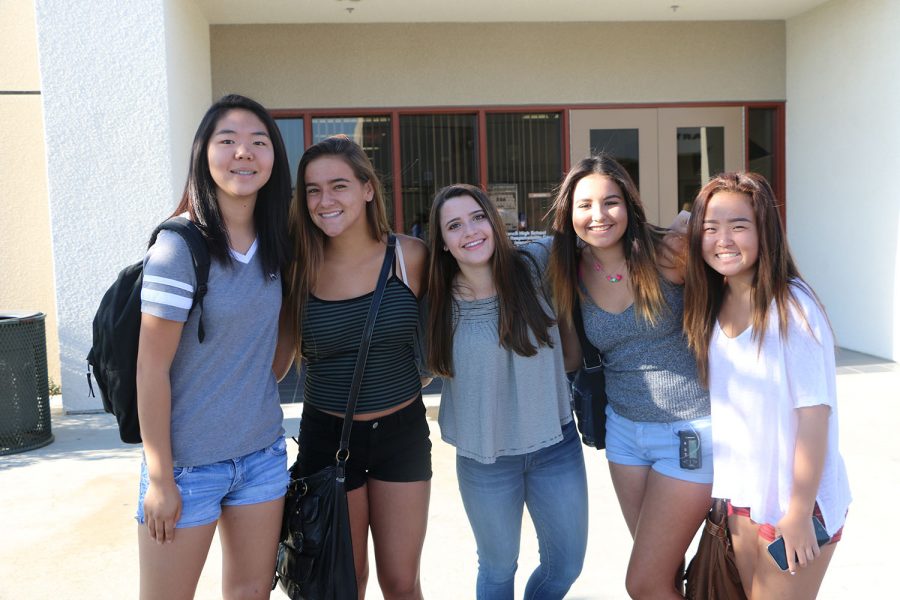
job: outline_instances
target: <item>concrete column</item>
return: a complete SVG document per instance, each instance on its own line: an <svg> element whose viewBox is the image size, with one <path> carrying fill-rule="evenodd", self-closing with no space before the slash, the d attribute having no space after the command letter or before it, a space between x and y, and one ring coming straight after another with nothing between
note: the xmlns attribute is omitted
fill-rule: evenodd
<svg viewBox="0 0 900 600"><path fill-rule="evenodd" d="M100 409L100 399L88 396L85 357L91 343L91 321L101 296L123 266L141 259L151 228L173 210L182 189L193 130L211 98L208 24L194 4L169 0L147 0L139 2L36 0L36 9L59 332L64 407L70 412Z"/></svg>

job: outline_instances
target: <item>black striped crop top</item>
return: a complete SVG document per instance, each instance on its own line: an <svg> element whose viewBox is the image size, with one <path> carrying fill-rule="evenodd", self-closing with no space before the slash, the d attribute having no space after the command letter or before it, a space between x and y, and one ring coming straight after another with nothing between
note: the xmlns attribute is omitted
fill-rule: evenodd
<svg viewBox="0 0 900 600"><path fill-rule="evenodd" d="M306 305L302 328L302 353L307 362L307 369L304 392L306 402L317 409L343 413L345 409L363 329L374 291L362 296L344 300L328 301L319 299L311 295ZM413 292L394 274L389 278L375 324L356 409L356 413L376 412L398 405L416 396L422 388L414 351L419 315L418 301Z"/></svg>

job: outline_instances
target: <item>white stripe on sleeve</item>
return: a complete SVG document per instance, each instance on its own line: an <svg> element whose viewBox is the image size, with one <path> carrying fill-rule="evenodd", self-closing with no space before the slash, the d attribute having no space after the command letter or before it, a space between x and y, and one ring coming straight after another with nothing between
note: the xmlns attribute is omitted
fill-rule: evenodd
<svg viewBox="0 0 900 600"><path fill-rule="evenodd" d="M177 288L192 293L194 292L194 288L189 284L169 278L144 274L143 279L144 282L155 283Z"/></svg>
<svg viewBox="0 0 900 600"><path fill-rule="evenodd" d="M141 300L147 302L170 306L182 309L190 309L192 305L192 299L174 294L144 288L141 292Z"/></svg>

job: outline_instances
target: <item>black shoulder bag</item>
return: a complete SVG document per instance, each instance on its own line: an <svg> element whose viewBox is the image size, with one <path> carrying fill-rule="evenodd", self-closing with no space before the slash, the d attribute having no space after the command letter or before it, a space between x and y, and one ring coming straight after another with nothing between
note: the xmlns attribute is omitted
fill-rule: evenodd
<svg viewBox="0 0 900 600"><path fill-rule="evenodd" d="M349 441L354 414L376 317L394 261L396 238L391 233L384 260L363 331L344 418L339 448L335 456L335 464L306 477L296 477L297 463L291 468L291 479L285 500L281 539L279 544L273 590L277 582L291 600L357 600L357 590L345 484L345 470L349 454Z"/></svg>
<svg viewBox="0 0 900 600"><path fill-rule="evenodd" d="M606 414L607 398L602 359L598 350L587 339L581 312L580 302L576 293L572 316L582 351L582 365L571 380L572 400L572 407L583 443L598 450L605 448Z"/></svg>

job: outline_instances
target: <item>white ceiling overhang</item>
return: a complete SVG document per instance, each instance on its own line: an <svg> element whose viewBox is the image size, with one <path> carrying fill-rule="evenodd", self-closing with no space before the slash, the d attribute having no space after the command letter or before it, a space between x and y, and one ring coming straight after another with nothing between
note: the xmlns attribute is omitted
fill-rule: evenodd
<svg viewBox="0 0 900 600"><path fill-rule="evenodd" d="M364 23L514 22L549 22L694 21L785 20L804 13L828 0L436 0L194 0L210 24Z"/></svg>

